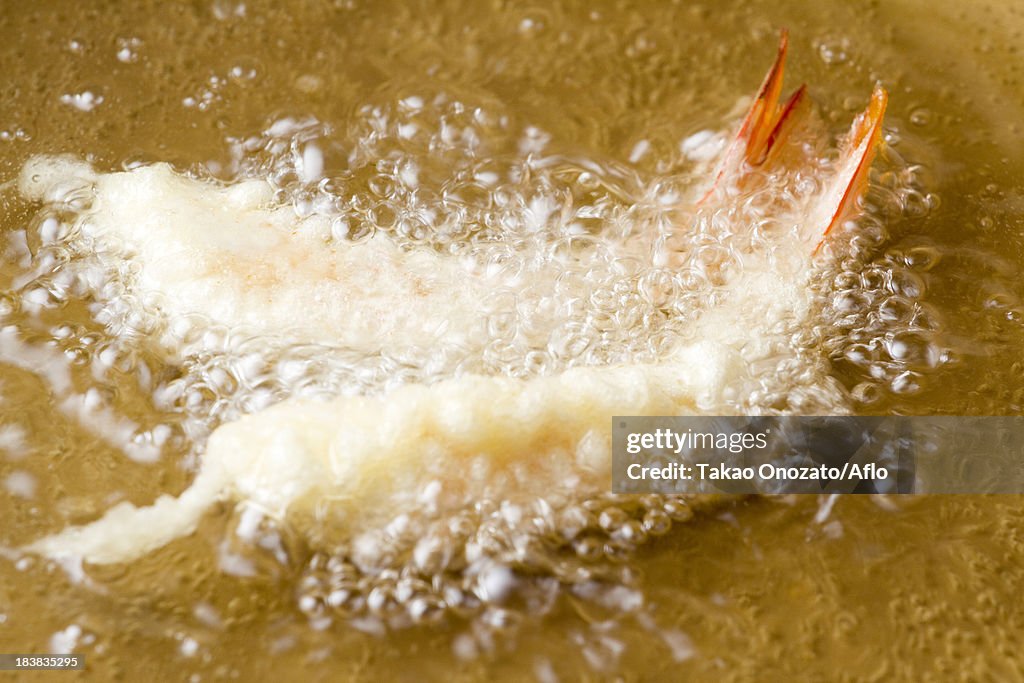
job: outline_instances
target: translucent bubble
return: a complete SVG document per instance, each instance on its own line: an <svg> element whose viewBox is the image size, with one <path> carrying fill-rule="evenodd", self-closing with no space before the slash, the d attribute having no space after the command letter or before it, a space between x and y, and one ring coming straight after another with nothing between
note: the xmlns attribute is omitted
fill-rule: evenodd
<svg viewBox="0 0 1024 683"><path fill-rule="evenodd" d="M121 37L116 39L116 58L123 63L133 63L138 61L143 44L142 40L136 37Z"/></svg>
<svg viewBox="0 0 1024 683"><path fill-rule="evenodd" d="M927 126L933 121L933 114L930 109L923 107L917 107L911 111L909 118L910 122L916 126L923 127Z"/></svg>
<svg viewBox="0 0 1024 683"><path fill-rule="evenodd" d="M245 85L258 79L263 69L261 62L257 58L249 57L238 59L227 71L228 78L234 82Z"/></svg>
<svg viewBox="0 0 1024 683"><path fill-rule="evenodd" d="M893 335L887 342L886 347L889 355L895 360L910 367L921 368L935 367L938 360L938 351L927 335L917 332L904 332Z"/></svg>
<svg viewBox="0 0 1024 683"><path fill-rule="evenodd" d="M838 65L848 60L848 47L846 39L836 40L822 40L818 45L818 57L827 65Z"/></svg>
<svg viewBox="0 0 1024 683"><path fill-rule="evenodd" d="M863 382L855 386L851 391L851 395L854 400L861 404L870 405L879 401L882 397L882 390L876 384L869 382Z"/></svg>
<svg viewBox="0 0 1024 683"><path fill-rule="evenodd" d="M652 509L647 512L643 519L643 528L650 536L658 536L663 535L669 531L671 527L672 521L668 514L662 510Z"/></svg>
<svg viewBox="0 0 1024 683"><path fill-rule="evenodd" d="M899 374L892 380L891 387L893 392L897 394L913 394L921 391L921 376L917 373L908 371Z"/></svg>

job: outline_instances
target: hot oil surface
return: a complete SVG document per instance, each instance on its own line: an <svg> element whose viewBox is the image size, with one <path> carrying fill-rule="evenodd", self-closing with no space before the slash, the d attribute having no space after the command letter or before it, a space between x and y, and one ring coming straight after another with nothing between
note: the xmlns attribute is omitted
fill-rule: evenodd
<svg viewBox="0 0 1024 683"><path fill-rule="evenodd" d="M574 250L604 226L654 225L662 213L637 216L637 174L665 194L688 187L679 142L701 128L724 129L738 97L752 92L769 58L777 25L788 25L795 39L790 82L806 79L836 133L863 104L874 78L894 91L888 124L892 152L878 163L869 217L840 268L822 287L825 309L819 329L802 332L799 346L826 352L856 411L1014 413L1022 400L1019 200L1012 184L1021 133L1003 124L1021 110L1015 72L985 7L958 18L953 8L924 18L914 7L728 8L504 7L490 14L479 8L320 7L214 3L103 15L46 7L9 13L1 27L11 36L0 66L17 81L18 97L1 122L7 181L33 152L93 154L102 170L133 162L167 160L203 176L269 175L297 209L338 215L337 240L383 231L404 243L498 255L512 234L530 241L529 221L546 213L583 230L537 247ZM678 667L703 677L740 677L788 655L796 672L819 661L809 633L834 633L831 664L868 675L885 659L889 672L969 662L1019 666L999 645L1020 627L998 606L1022 581L1006 554L1019 552L1019 509L1010 499L895 500L897 511L861 498L819 509L815 501L750 502L717 518L693 521L620 563L615 538L662 533L670 523L665 501L593 502L556 523L590 526L552 572L592 571L574 592L540 582L516 604L498 598L508 578L500 566L463 586L492 607L376 639L344 624L375 632L373 606L410 605L420 594L445 595L402 573L400 561L368 581L331 554L306 556L300 541L281 533L260 536L258 519L225 509L192 537L127 568L89 569L93 587L69 584L63 571L36 561L2 565L0 640L6 651L51 649L69 639L90 656L96 677L141 672L140 648L169 675L250 676L269 672L388 677L460 660L467 679L529 665L538 675L643 666L653 676ZM244 371L249 348L176 362L137 339L115 339L95 322L69 280L47 276L26 288L12 256L5 263L5 324L17 324L24 345L47 350L30 370L2 366L6 546L15 546L68 523L91 520L119 496L141 504L184 486L196 443L218 422L298 391L376 390L398 381L424 379L424 359L326 359L320 349L287 349L272 373ZM686 333L662 313L701 288L678 272L625 273L604 284L588 270L575 274L596 296L565 317L571 329L552 347L525 342L515 298L495 296L494 343L469 361L469 368L524 375L555 371L566 364L656 357L659 335ZM545 512L484 507L435 529L440 542L511 542ZM6 191L4 220L10 253L71 264L59 241L43 243L46 220ZM115 412L105 439L53 409L49 375L65 366L77 392ZM950 57L941 82L934 78L935 49L919 36L954 32L982 56L976 73ZM158 462L127 458L109 444L111 434L164 445ZM527 176L519 172L531 145L558 149L564 160ZM960 647L989 618L1001 623L985 659ZM946 655L910 663L895 656L919 636ZM278 544L257 553L238 536L241 528ZM466 358L441 356L428 373L456 372ZM638 300L622 303L615 283L633 278ZM20 597L31 588L49 593L45 604ZM312 178L319 152L330 185ZM871 644L872 660L839 642ZM610 580L600 592L586 587L590 577ZM794 599L808 605L792 625ZM304 560L281 564L277 552Z"/></svg>

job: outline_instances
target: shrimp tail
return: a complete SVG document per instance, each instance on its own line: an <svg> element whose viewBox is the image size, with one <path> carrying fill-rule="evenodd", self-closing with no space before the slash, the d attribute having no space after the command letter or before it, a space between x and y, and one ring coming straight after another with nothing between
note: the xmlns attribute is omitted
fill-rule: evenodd
<svg viewBox="0 0 1024 683"><path fill-rule="evenodd" d="M802 86L780 107L780 100L788 46L788 30L782 29L776 59L766 75L735 137L726 150L714 174L714 181L697 205L704 203L721 187L727 178L741 176L744 165L755 167L762 165L769 157L776 144L788 134L792 127L792 123L798 119L797 112L802 112L806 103L806 89Z"/></svg>
<svg viewBox="0 0 1024 683"><path fill-rule="evenodd" d="M809 102L806 85L801 85L790 97L782 108L775 125L767 141L761 164L769 164L777 157L784 141L788 139L792 132L809 113Z"/></svg>
<svg viewBox="0 0 1024 683"><path fill-rule="evenodd" d="M887 91L880 86L875 86L869 105L855 120L841 150L838 169L822 199L822 213L817 224L826 226L815 249L816 254L825 238L833 228L857 217L860 211L859 200L868 186L869 170L882 140L882 123L888 99Z"/></svg>
<svg viewBox="0 0 1024 683"><path fill-rule="evenodd" d="M778 163L785 142L809 113L810 103L806 86L802 85L780 104L788 45L788 31L782 29L777 55L734 138L727 148L713 175L712 185L697 203L698 208L727 185L741 180L749 170ZM814 249L815 255L820 249L826 236L834 227L857 217L860 208L859 201L867 187L870 167L882 139L882 123L888 99L886 89L876 85L867 109L857 116L842 146L836 172L822 193L809 226L824 226Z"/></svg>
<svg viewBox="0 0 1024 683"><path fill-rule="evenodd" d="M766 76L742 124L735 143L741 145L744 159L751 165L756 166L763 162L780 114L779 100L784 76L786 58L788 51L788 31L782 30L776 59Z"/></svg>

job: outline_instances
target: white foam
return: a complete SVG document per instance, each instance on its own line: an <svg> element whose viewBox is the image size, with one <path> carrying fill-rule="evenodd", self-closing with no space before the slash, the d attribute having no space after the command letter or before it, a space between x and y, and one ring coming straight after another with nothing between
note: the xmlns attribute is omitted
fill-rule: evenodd
<svg viewBox="0 0 1024 683"><path fill-rule="evenodd" d="M80 111L87 112L91 111L104 102L104 96L86 90L78 93L64 94L60 96L60 101L64 104L69 105Z"/></svg>
<svg viewBox="0 0 1024 683"><path fill-rule="evenodd" d="M687 137L680 143L680 148L684 156L692 161L699 162L710 162L717 158L725 148L726 138L719 133L709 130L702 130Z"/></svg>
<svg viewBox="0 0 1024 683"><path fill-rule="evenodd" d="M9 494L28 500L34 498L36 490L37 484L36 478L28 472L17 470L8 475L4 481L4 487Z"/></svg>
<svg viewBox="0 0 1024 683"><path fill-rule="evenodd" d="M64 629L53 634L49 641L49 653L56 655L64 655L73 653L82 635L82 628L76 624L71 624Z"/></svg>
<svg viewBox="0 0 1024 683"><path fill-rule="evenodd" d="M5 425L0 425L0 448L9 460L19 460L27 456L29 452L27 440L27 433L22 426L15 424L7 424Z"/></svg>

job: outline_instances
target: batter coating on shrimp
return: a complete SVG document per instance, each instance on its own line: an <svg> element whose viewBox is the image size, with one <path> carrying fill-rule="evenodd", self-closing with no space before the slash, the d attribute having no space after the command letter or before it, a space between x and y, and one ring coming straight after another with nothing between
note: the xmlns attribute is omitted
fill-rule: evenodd
<svg viewBox="0 0 1024 683"><path fill-rule="evenodd" d="M545 493L557 481L569 481L576 493L606 489L611 465L609 424L613 414L666 415L721 411L726 393L746 367L744 361L782 322L806 320L813 307L806 284L822 239L835 226L854 216L880 136L887 94L877 87L867 110L856 119L830 177L792 220L801 224L800 236L772 245L774 254L747 252L743 269L721 285L717 303L694 322L697 342L680 344L657 363L568 369L559 375L526 379L464 375L428 386L406 385L380 397L342 397L329 402L290 400L219 428L209 440L196 481L176 499L166 495L145 509L122 502L93 524L66 529L27 547L50 557L77 556L98 563L127 562L192 531L207 508L224 498L247 500L280 517L330 502L353 529L409 500L423 483L438 476L454 487L462 486L469 463L483 462L488 472L511 473L511 486ZM160 164L119 174L96 174L81 164L52 158L33 161L23 175L23 194L44 200L72 178L94 185L98 209L83 227L95 239L122 239L141 267L136 287L158 294L167 315L200 313L218 323L268 330L285 329L310 341L331 338L343 345L370 350L427 342L471 343L482 335L480 302L497 283L472 265L426 250L401 251L382 236L359 244L324 245L328 224L321 218L296 220L289 210L269 206L269 186L257 180L223 188L181 177ZM778 56L737 135L694 204L700 211L737 201L760 187L765 171L784 173L802 161L799 146L786 144L794 129L809 123L806 91L801 87L785 104L779 102L787 42L784 34Z"/></svg>

